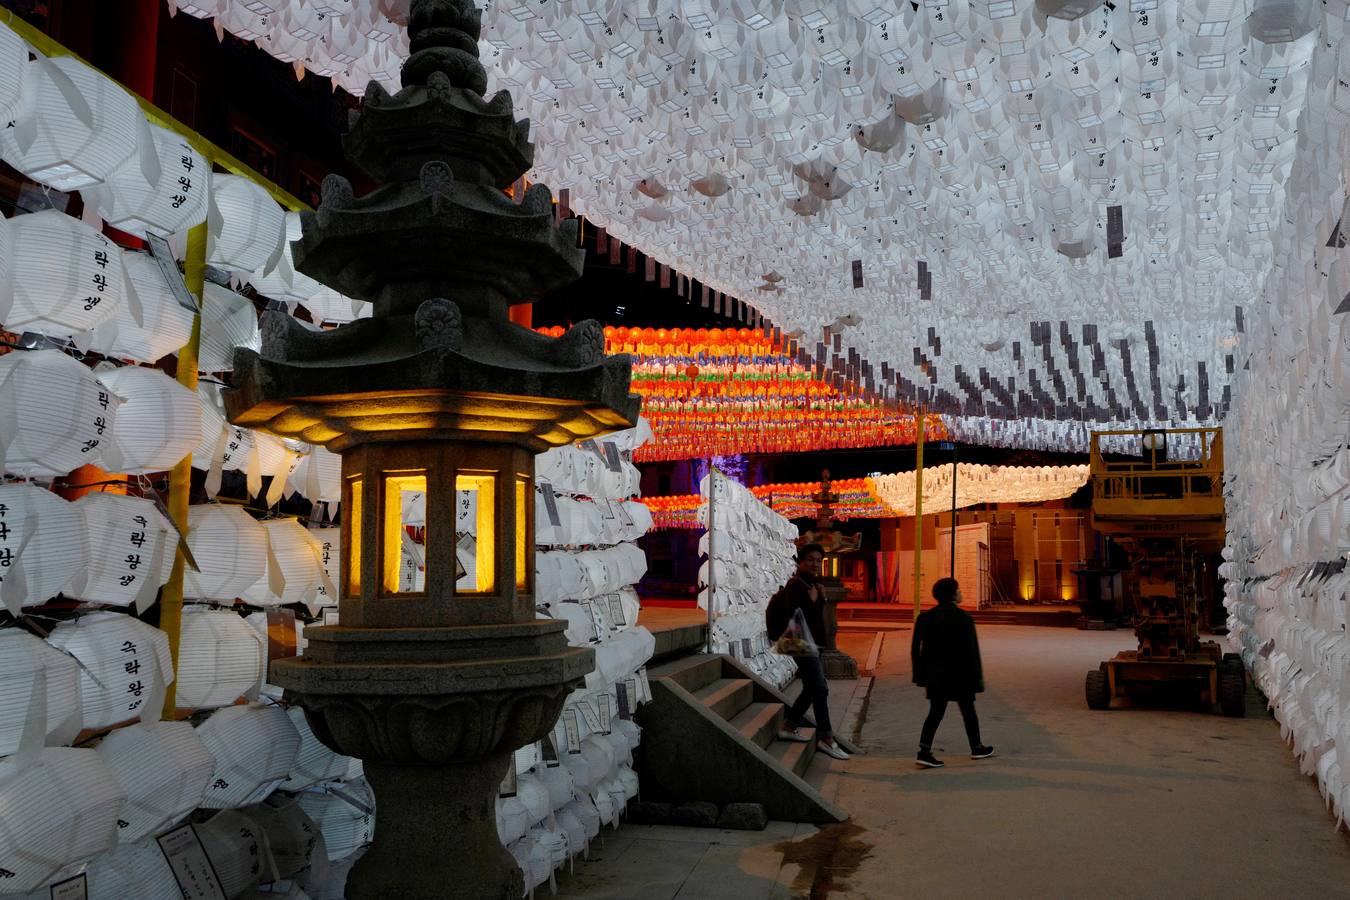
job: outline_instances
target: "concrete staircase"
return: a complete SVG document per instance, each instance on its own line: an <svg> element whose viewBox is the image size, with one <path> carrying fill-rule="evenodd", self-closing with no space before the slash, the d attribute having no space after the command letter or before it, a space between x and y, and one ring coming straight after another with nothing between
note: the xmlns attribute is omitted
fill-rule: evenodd
<svg viewBox="0 0 1350 900"><path fill-rule="evenodd" d="M653 700L639 710L638 719L644 730L640 771L645 798L678 802L701 800L717 803L748 802L762 803L771 820L825 823L845 821L848 815L824 799L807 778L817 751L813 728L805 731L812 739L806 742L779 741L775 735L783 723L785 696L728 656L696 654L649 669ZM815 768L824 770L824 758Z"/></svg>

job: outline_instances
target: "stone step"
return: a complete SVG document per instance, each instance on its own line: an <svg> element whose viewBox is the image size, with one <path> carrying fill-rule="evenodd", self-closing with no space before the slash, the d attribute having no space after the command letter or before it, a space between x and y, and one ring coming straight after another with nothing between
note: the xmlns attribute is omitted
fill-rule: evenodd
<svg viewBox="0 0 1350 900"><path fill-rule="evenodd" d="M706 707L721 717L729 720L744 709L753 701L754 685L751 680L742 678L720 678L693 693Z"/></svg>
<svg viewBox="0 0 1350 900"><path fill-rule="evenodd" d="M767 748L771 755L775 756L783 766L798 776L804 778L808 768L817 751L814 730L810 730L812 740L806 742L776 741Z"/></svg>
<svg viewBox="0 0 1350 900"><path fill-rule="evenodd" d="M721 805L738 802L761 803L772 820L823 824L844 821L848 816L803 778L816 753L815 740L806 743L776 740L788 698L729 656L698 656L649 669L653 699L638 710L638 720L644 731L639 773L646 795L665 802L709 801Z"/></svg>
<svg viewBox="0 0 1350 900"><path fill-rule="evenodd" d="M706 654L697 654L680 658L653 668L649 666L648 673L649 680L663 678L671 680L690 693L695 693L722 677L722 657Z"/></svg>
<svg viewBox="0 0 1350 900"><path fill-rule="evenodd" d="M751 703L730 720L732 727L754 744L766 748L776 739L776 733L783 720L782 716L783 708L782 704L771 701Z"/></svg>

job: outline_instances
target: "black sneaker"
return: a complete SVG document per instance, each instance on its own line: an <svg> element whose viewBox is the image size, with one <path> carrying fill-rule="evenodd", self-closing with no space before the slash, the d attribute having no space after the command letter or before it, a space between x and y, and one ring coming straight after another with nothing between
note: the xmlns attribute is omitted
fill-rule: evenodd
<svg viewBox="0 0 1350 900"><path fill-rule="evenodd" d="M936 758L930 750L920 750L916 758L916 766L926 768L940 768L944 766L944 763Z"/></svg>
<svg viewBox="0 0 1350 900"><path fill-rule="evenodd" d="M972 750L971 755L971 759L983 759L991 757L996 753L992 746L983 745Z"/></svg>

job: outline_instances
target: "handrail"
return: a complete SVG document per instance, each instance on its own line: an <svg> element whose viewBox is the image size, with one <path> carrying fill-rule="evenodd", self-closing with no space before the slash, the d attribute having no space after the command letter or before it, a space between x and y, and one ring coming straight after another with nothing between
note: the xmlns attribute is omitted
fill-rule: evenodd
<svg viewBox="0 0 1350 900"><path fill-rule="evenodd" d="M219 146L176 119L150 101L131 90L51 37L21 18L11 10L0 8L0 22L6 25L39 52L48 57L71 57L97 70L105 77L117 84L136 100L149 121L179 135L206 159L233 174L248 178L264 189L281 205L292 211L312 211L311 206L261 174Z"/></svg>

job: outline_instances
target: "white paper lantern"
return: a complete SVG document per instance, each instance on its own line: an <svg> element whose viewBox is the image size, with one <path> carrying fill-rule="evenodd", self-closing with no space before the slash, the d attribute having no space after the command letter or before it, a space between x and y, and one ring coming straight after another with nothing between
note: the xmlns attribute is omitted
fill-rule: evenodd
<svg viewBox="0 0 1350 900"><path fill-rule="evenodd" d="M231 809L259 802L267 797L286 779L293 768L300 744L300 736L282 706L256 705L232 706L215 711L198 729L199 735L216 758L216 767L201 806L211 809Z"/></svg>
<svg viewBox="0 0 1350 900"><path fill-rule="evenodd" d="M94 206L110 226L142 238L151 233L167 237L187 230L205 220L209 195L210 165L183 137L159 126L149 125L154 159L133 157L108 177L103 185L84 192L85 202Z"/></svg>
<svg viewBox="0 0 1350 900"><path fill-rule="evenodd" d="M144 474L169 470L201 442L202 404L197 394L158 369L127 366L98 374L99 381L123 401L112 429L110 443L103 448L104 466L114 471L129 474Z"/></svg>
<svg viewBox="0 0 1350 900"><path fill-rule="evenodd" d="M9 122L28 115L34 98L26 88L30 69L27 44L14 31L0 23L0 122Z"/></svg>
<svg viewBox="0 0 1350 900"><path fill-rule="evenodd" d="M317 597L319 588L324 585L326 575L321 558L321 549L317 541L297 520L287 518L263 522L269 539L268 568L266 574L244 595L249 601L263 605L299 603L313 603Z"/></svg>
<svg viewBox="0 0 1350 900"><path fill-rule="evenodd" d="M38 746L69 744L81 729L78 664L40 639L17 629L7 629L0 633L0 757L18 752L26 736Z"/></svg>
<svg viewBox="0 0 1350 900"><path fill-rule="evenodd" d="M124 251L123 260L128 289L127 301L118 305L112 318L94 328L90 341L90 347L108 356L148 363L153 363L185 346L190 338L194 314L176 300L158 265L148 253Z"/></svg>
<svg viewBox="0 0 1350 900"><path fill-rule="evenodd" d="M285 226L285 213L264 189L243 176L217 174L211 180L211 198L208 216L209 238L207 254L209 263L235 272L252 272L260 268L280 252Z"/></svg>
<svg viewBox="0 0 1350 900"><path fill-rule="evenodd" d="M114 773L128 796L119 819L119 840L124 843L134 842L172 826L198 806L215 767L214 757L202 742L192 725L186 722L156 722L136 725L112 731L95 750Z"/></svg>
<svg viewBox="0 0 1350 900"><path fill-rule="evenodd" d="M19 755L0 760L0 858L6 871L13 874L4 880L5 893L30 891L46 883L65 866L80 863L117 846L117 818L127 797L115 776L94 750L57 748L43 750L33 759Z"/></svg>
<svg viewBox="0 0 1350 900"><path fill-rule="evenodd" d="M312 502L326 501L336 503L341 501L341 456L318 445L309 445L299 458L289 480L289 488Z"/></svg>
<svg viewBox="0 0 1350 900"><path fill-rule="evenodd" d="M184 598L189 599L233 602L262 577L266 570L267 535L265 529L240 506L204 504L189 506L189 528L187 542L199 569L186 568L184 574Z"/></svg>
<svg viewBox="0 0 1350 900"><path fill-rule="evenodd" d="M233 291L208 281L204 286L198 369L202 372L219 372L232 371L235 347L246 347L257 350L260 346L260 336L256 311L252 301Z"/></svg>
<svg viewBox="0 0 1350 900"><path fill-rule="evenodd" d="M31 484L2 484L0 488L0 595L13 613L23 606L40 605L60 593L76 575L84 571L88 558L88 539L83 516L78 509L57 495Z"/></svg>
<svg viewBox="0 0 1350 900"><path fill-rule="evenodd" d="M89 543L89 567L66 588L70 595L87 601L119 606L134 605L140 610L154 600L157 590L168 580L174 562L178 539L178 532L150 500L118 494L88 493L73 504L84 514Z"/></svg>
<svg viewBox="0 0 1350 900"><path fill-rule="evenodd" d="M152 152L145 118L133 97L101 72L73 57L39 58L28 63L32 105L13 127L0 130L0 156L26 176L58 190L72 191L102 182L138 152Z"/></svg>
<svg viewBox="0 0 1350 900"><path fill-rule="evenodd" d="M350 769L352 759L330 749L317 738L305 717L304 711L299 707L289 707L288 714L301 736L301 742L296 761L288 779L281 786L281 790L296 791L324 782L342 780Z"/></svg>
<svg viewBox="0 0 1350 900"><path fill-rule="evenodd" d="M7 307L0 296L0 321L9 332L32 331L67 340L111 319L127 297L127 283L121 248L83 221L50 209L15 218L10 223L10 302Z"/></svg>
<svg viewBox="0 0 1350 900"><path fill-rule="evenodd" d="M80 696L83 728L96 730L124 723L144 715L158 716L167 683L173 681L172 661L165 633L126 614L105 611L82 615L76 619L59 624L48 637L49 643L74 657L80 664Z"/></svg>
<svg viewBox="0 0 1350 900"><path fill-rule="evenodd" d="M298 799L299 805L322 830L329 860L336 861L348 857L372 840L375 826L375 800L368 784L363 780L328 785L303 792Z"/></svg>
<svg viewBox="0 0 1350 900"><path fill-rule="evenodd" d="M264 861L267 855L266 836L262 828L245 815L230 809L219 813L206 822L194 826L213 871L217 877L223 894L227 897L239 897L258 884L264 873Z"/></svg>
<svg viewBox="0 0 1350 900"><path fill-rule="evenodd" d="M4 471L33 478L63 474L100 459L100 451L117 411L116 398L95 379L91 370L53 348L0 356L0 454Z"/></svg>
<svg viewBox="0 0 1350 900"><path fill-rule="evenodd" d="M85 872L88 900L117 900L134 897L138 900L181 900L182 892L163 852L152 837L136 843L120 844L110 852L99 855L91 860Z"/></svg>
<svg viewBox="0 0 1350 900"><path fill-rule="evenodd" d="M254 696L265 678L266 640L238 614L229 610L215 610L198 606L188 606L183 609L175 702L179 708L215 708L233 704L242 696Z"/></svg>

